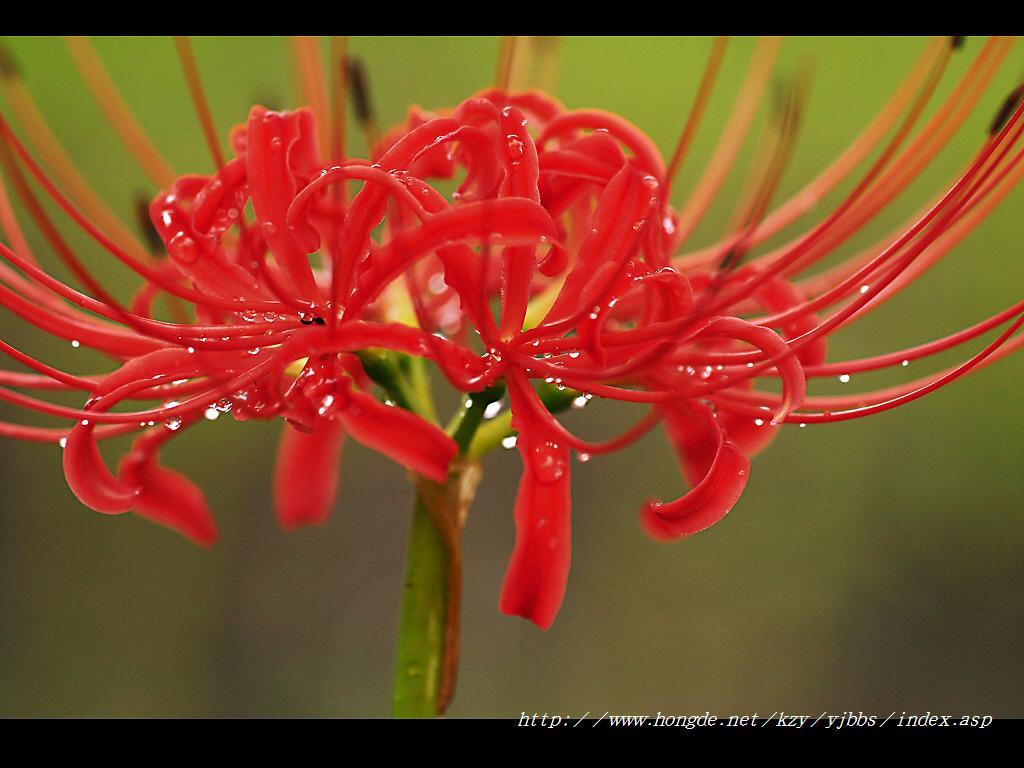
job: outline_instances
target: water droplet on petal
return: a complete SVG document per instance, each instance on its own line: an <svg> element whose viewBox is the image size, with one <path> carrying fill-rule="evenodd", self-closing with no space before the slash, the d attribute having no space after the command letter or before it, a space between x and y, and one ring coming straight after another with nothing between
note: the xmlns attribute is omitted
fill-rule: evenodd
<svg viewBox="0 0 1024 768"><path fill-rule="evenodd" d="M504 449L512 449L516 447L517 441L517 437L514 435L503 438L501 441L501 444Z"/></svg>
<svg viewBox="0 0 1024 768"><path fill-rule="evenodd" d="M78 340L72 340L71 342L71 346L76 349L80 347L80 341Z"/></svg>
<svg viewBox="0 0 1024 768"><path fill-rule="evenodd" d="M559 445L549 442L535 446L532 453L532 465L539 481L545 484L550 484L558 481L564 476L567 468Z"/></svg>
<svg viewBox="0 0 1024 768"><path fill-rule="evenodd" d="M177 260L187 263L193 263L199 258L199 250L194 240L183 232L177 232L170 240L167 244L167 248L170 255Z"/></svg>
<svg viewBox="0 0 1024 768"><path fill-rule="evenodd" d="M524 141L514 134L510 134L506 136L506 145L510 158L514 161L518 161L524 156L525 148Z"/></svg>
<svg viewBox="0 0 1024 768"><path fill-rule="evenodd" d="M838 378L841 383L847 383L851 380L849 379L851 378L849 374L841 374Z"/></svg>

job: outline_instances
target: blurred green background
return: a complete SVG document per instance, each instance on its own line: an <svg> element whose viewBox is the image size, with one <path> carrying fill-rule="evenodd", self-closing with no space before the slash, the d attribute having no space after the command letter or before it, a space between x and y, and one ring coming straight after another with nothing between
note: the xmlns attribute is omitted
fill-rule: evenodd
<svg viewBox="0 0 1024 768"><path fill-rule="evenodd" d="M673 497L683 489L671 452L659 433L623 453L574 466L574 559L567 599L555 626L547 633L497 612L497 597L512 540L511 506L520 465L515 451L492 455L466 530L463 661L452 716L519 716L520 712L702 712L939 711L1024 716L1024 575L1021 452L1024 356L1017 355L912 405L871 419L784 432L755 464L747 491L733 512L715 528L673 545L654 544L637 527L636 509L649 496ZM400 469L351 442L345 449L341 499L325 526L285 535L275 524L268 490L279 425L219 419L173 442L164 457L203 486L221 524L221 541L208 552L133 516L105 517L82 508L63 483L58 447L0 441L0 715L386 715L411 495ZM908 292L831 340L834 359L888 351L950 333L1020 299L1023 189L1016 190L986 223ZM631 118L669 153L689 106L711 41L692 38L567 38L557 94L569 107L601 107ZM884 103L928 41L908 38L787 39L778 69L784 76L801 57L814 65L813 91L782 196L799 188L841 151ZM154 191L104 123L59 39L11 38L5 41L56 133L102 196L129 222L137 193ZM400 121L408 104L450 106L492 82L498 38L353 38L350 49L366 61L382 124ZM96 47L143 125L179 173L211 170L170 38L98 38ZM250 104L295 105L287 40L271 38L198 38L194 43L220 133L243 121ZM839 252L840 257L886 233L950 181L984 139L992 117L1024 68L1022 50L1014 49L977 110L948 148L899 201ZM682 193L709 156L754 47L752 39L733 39L705 122L682 176ZM0 319L3 337L57 365L91 372L99 359L37 334L5 313ZM692 244L707 244L726 226L752 153L753 141ZM589 435L608 434L631 413L595 404L571 423ZM65 226L90 263L126 296L134 280ZM895 382L959 359L947 355L884 375L858 376L847 387ZM972 37L952 62L937 95L944 97L983 43ZM0 407L0 419L21 418L9 407ZM57 261L32 237L48 266Z"/></svg>

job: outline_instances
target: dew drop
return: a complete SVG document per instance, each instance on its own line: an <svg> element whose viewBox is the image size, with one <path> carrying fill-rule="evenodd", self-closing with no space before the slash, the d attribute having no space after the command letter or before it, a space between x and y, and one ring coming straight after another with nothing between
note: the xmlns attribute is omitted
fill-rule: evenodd
<svg viewBox="0 0 1024 768"><path fill-rule="evenodd" d="M512 160L520 160L524 155L524 143L516 134L508 134L506 137L506 145L509 155Z"/></svg>
<svg viewBox="0 0 1024 768"><path fill-rule="evenodd" d="M906 367L908 366L910 361L906 359L905 359L901 361L901 366Z"/></svg>
<svg viewBox="0 0 1024 768"><path fill-rule="evenodd" d="M80 341L76 339L71 341L71 346L76 349L80 347Z"/></svg>
<svg viewBox="0 0 1024 768"><path fill-rule="evenodd" d="M484 410L484 419L492 419L502 410L502 402L500 401L493 401L486 406Z"/></svg>
<svg viewBox="0 0 1024 768"><path fill-rule="evenodd" d="M577 459L582 463L588 463L591 457L589 453L582 452L577 454Z"/></svg>
<svg viewBox="0 0 1024 768"><path fill-rule="evenodd" d="M428 281L428 288L432 294L438 295L444 292L446 287L444 275L439 272L432 275L431 276Z"/></svg>
<svg viewBox="0 0 1024 768"><path fill-rule="evenodd" d="M58 443L60 447L62 449L66 447L67 443L67 437L63 437L59 439Z"/></svg>
<svg viewBox="0 0 1024 768"><path fill-rule="evenodd" d="M220 416L220 411L213 405L204 410L204 418L210 421L216 420Z"/></svg>
<svg viewBox="0 0 1024 768"><path fill-rule="evenodd" d="M560 447L556 443L547 442L534 447L532 454L532 465L539 481L545 484L550 484L558 481L566 474L566 461L562 456Z"/></svg>
<svg viewBox="0 0 1024 768"><path fill-rule="evenodd" d="M757 426L763 426L765 422L764 421L763 419L758 418L754 420L754 424Z"/></svg>
<svg viewBox="0 0 1024 768"><path fill-rule="evenodd" d="M164 422L164 426L168 429L172 431L177 431L182 425L182 421L180 417L174 417Z"/></svg>
<svg viewBox="0 0 1024 768"><path fill-rule="evenodd" d="M187 263L193 263L199 258L199 250L194 240L183 232L177 232L170 240L167 244L167 248L170 255L177 260Z"/></svg>
<svg viewBox="0 0 1024 768"><path fill-rule="evenodd" d="M514 435L503 438L501 441L501 444L504 449L512 449L516 447L517 441L517 437Z"/></svg>
<svg viewBox="0 0 1024 768"><path fill-rule="evenodd" d="M847 383L851 380L849 379L851 378L849 374L841 374L838 378L841 383Z"/></svg>

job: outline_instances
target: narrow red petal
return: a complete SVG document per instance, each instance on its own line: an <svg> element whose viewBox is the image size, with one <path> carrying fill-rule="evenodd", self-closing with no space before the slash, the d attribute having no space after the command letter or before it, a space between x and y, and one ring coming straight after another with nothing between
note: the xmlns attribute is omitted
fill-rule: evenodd
<svg viewBox="0 0 1024 768"><path fill-rule="evenodd" d="M502 613L524 617L545 630L551 626L563 602L571 559L571 480L569 447L544 439L544 432L530 415L514 384L510 389L518 432L517 444L524 464L514 510L516 537L513 553L504 579L499 606Z"/></svg>
<svg viewBox="0 0 1024 768"><path fill-rule="evenodd" d="M687 439L682 443L676 443L677 452L691 451L691 455L682 455L681 459L691 476L703 467L703 476L685 495L671 502L650 502L641 509L641 522L647 532L656 539L663 540L690 535L712 526L728 513L738 500L746 484L750 465L749 460L737 447L709 407L700 403L687 403L667 410L666 419L671 436L683 435ZM692 427L693 422L704 431L707 442L695 453Z"/></svg>
<svg viewBox="0 0 1024 768"><path fill-rule="evenodd" d="M316 525L325 521L330 513L339 485L341 455L345 437L344 428L339 421L319 419L314 433L304 433L285 424L282 432L274 480L274 495L275 509L281 525L289 530L308 525Z"/></svg>
<svg viewBox="0 0 1024 768"><path fill-rule="evenodd" d="M448 468L458 449L456 444L442 429L405 409L386 405L367 394L352 389L346 396L349 400L347 406L339 408L336 415L350 436L362 444L387 456L411 471L440 483L444 482L448 473Z"/></svg>
<svg viewBox="0 0 1024 768"><path fill-rule="evenodd" d="M540 629L549 629L563 602L568 577L571 554L570 518L571 508L569 449L546 443L531 446L520 433L524 466L514 510L516 544L504 579L499 608L504 614L520 616L534 622Z"/></svg>
<svg viewBox="0 0 1024 768"><path fill-rule="evenodd" d="M217 528L203 494L191 481L178 472L158 465L155 460L132 453L125 456L120 468L120 475L123 481L132 485L138 485L140 491L133 504L133 512L141 517L174 530L198 545L211 546L217 538Z"/></svg>

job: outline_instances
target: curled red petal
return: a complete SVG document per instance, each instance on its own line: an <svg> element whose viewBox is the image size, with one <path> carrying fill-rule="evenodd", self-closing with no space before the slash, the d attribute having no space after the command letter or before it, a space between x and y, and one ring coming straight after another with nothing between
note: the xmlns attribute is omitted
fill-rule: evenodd
<svg viewBox="0 0 1024 768"><path fill-rule="evenodd" d="M82 503L95 511L107 514L121 514L130 510L135 502L139 492L137 487L127 485L111 474L100 454L92 423L84 425L80 422L69 433L62 459L64 472L69 488Z"/></svg>
<svg viewBox="0 0 1024 768"><path fill-rule="evenodd" d="M209 546L217 539L217 528L203 494L189 479L177 472L159 465L154 454L148 455L135 451L125 456L120 467L119 474L124 483L140 488L133 504L133 512L141 517L172 529L198 545Z"/></svg>
<svg viewBox="0 0 1024 768"><path fill-rule="evenodd" d="M84 419L76 424L69 434L62 459L66 479L71 490L82 503L96 511L109 514L119 514L129 511L137 499L140 489L113 475L107 467L99 451L95 432L96 424L88 419ZM119 369L104 377L94 397L86 407L102 413L114 406L119 398L109 394L132 382L150 382L155 375L173 377L177 375L186 377L194 375L197 357L179 349L163 349L130 360Z"/></svg>
<svg viewBox="0 0 1024 768"><path fill-rule="evenodd" d="M441 429L408 410L383 404L370 395L352 389L345 396L349 403L337 410L335 418L339 419L349 435L358 442L385 455L413 472L440 483L445 482L449 466L458 449L454 441Z"/></svg>
<svg viewBox="0 0 1024 768"><path fill-rule="evenodd" d="M783 384L784 394L779 406L771 418L773 423L781 423L793 411L799 408L806 396L806 380L801 362L782 338L770 329L754 325L742 319L733 317L718 317L713 319L691 338L695 339L718 337L737 339L757 347L769 357L777 360L777 368Z"/></svg>
<svg viewBox="0 0 1024 768"><path fill-rule="evenodd" d="M755 296L759 303L772 312L783 312L802 305L805 299L799 289L782 277L775 276L760 287ZM805 310L786 323L783 329L788 340L815 331L820 322L816 314ZM827 337L823 335L802 347L796 354L801 363L806 366L820 365L824 363L827 355Z"/></svg>
<svg viewBox="0 0 1024 768"><path fill-rule="evenodd" d="M683 443L674 443L680 454L688 450L693 451L692 424L696 423L704 431L708 442L702 452L680 457L686 467L692 472L705 463L703 477L683 496L671 502L650 502L641 509L641 524L653 538L663 540L691 535L714 525L731 510L744 490L749 473L750 461L731 439L723 426L709 407L701 403L685 403L666 410L666 421L671 436L686 435L688 439ZM709 461L709 445L714 447Z"/></svg>
<svg viewBox="0 0 1024 768"><path fill-rule="evenodd" d="M286 425L282 432L274 480L274 500L276 513L282 526L290 530L301 526L321 524L328 517L338 490L340 474L340 460L346 432L340 422L328 419L319 419L314 433L305 433Z"/></svg>

